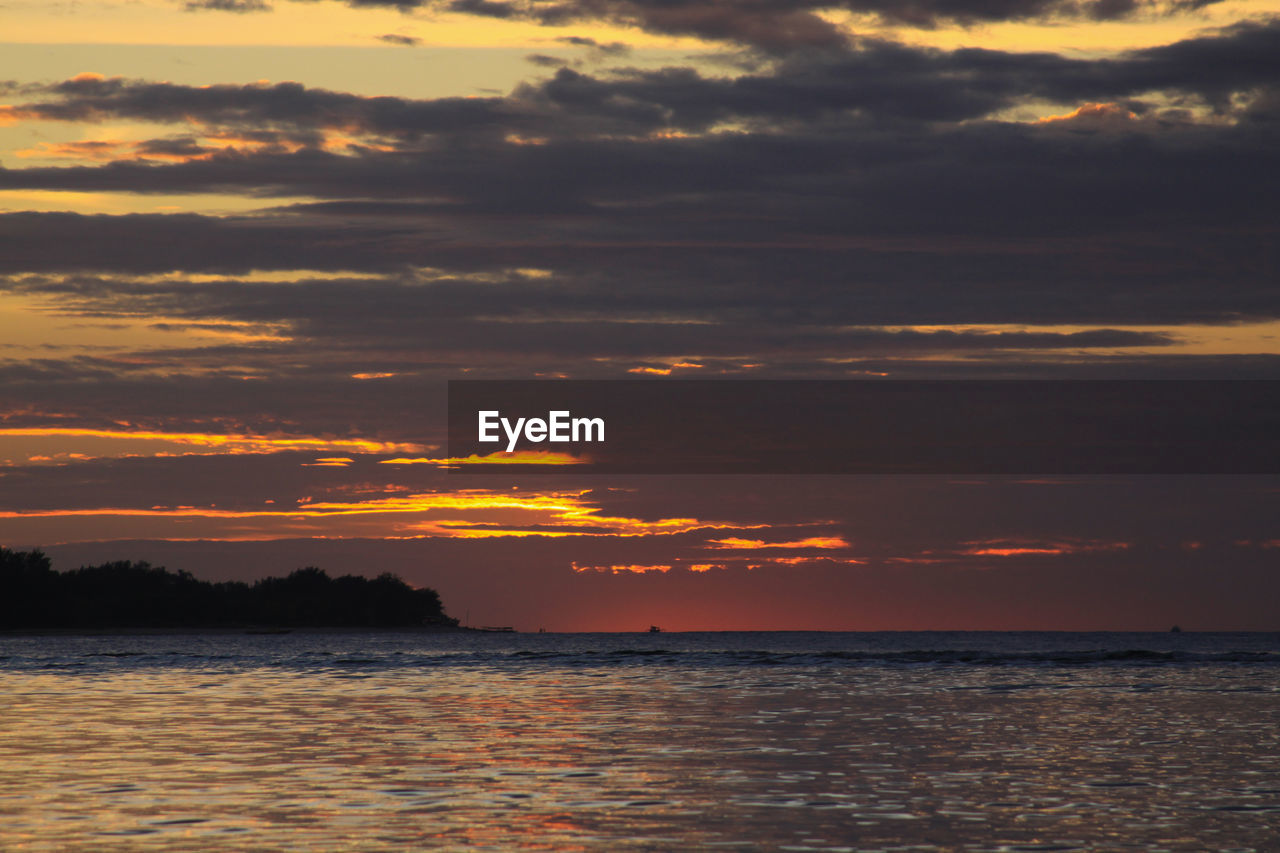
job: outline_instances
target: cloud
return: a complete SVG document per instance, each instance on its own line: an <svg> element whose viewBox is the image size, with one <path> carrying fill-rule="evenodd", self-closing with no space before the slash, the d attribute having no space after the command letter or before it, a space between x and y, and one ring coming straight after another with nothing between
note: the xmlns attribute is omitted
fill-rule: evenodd
<svg viewBox="0 0 1280 853"><path fill-rule="evenodd" d="M815 628L1066 628L1169 627L1167 612L1195 613L1195 625L1267 628L1277 590L1273 550L1232 545L1233 540L1268 541L1274 528L1274 482L1251 484L1211 477L1115 479L1040 486L994 481L978 485L950 484L935 478L643 478L611 483L627 491L598 488L578 499L616 518L706 517L770 522L769 538L815 535L796 521L831 519L824 532L842 533L857 542L863 565L829 563L733 565L723 571L693 572L689 566L727 563L700 546L728 534L711 531L649 537L441 537L397 540L284 538L273 542L187 542L129 541L49 545L56 565L76 565L117 558L146 559L214 579L249 579L307 564L342 570L396 571L412 582L437 586L446 602L480 601L497 623L527 628L613 629L657 623L670 630L727 627ZM42 500L81 495L95 477L107 476L141 502L149 497L145 483L187 483L192 503L206 504L237 494L218 485L239 477L260 500L307 494L296 489L352 479L352 469L284 467L242 457L220 472L210 459L182 460L167 475L150 459L113 466L41 468L22 484ZM953 552L987 540L1014 543L1133 543L1125 550L1094 549L1056 557L1036 554L961 558L937 564L915 560L925 550ZM1176 547L1188 537L1206 543L1199 551Z"/></svg>
<svg viewBox="0 0 1280 853"><path fill-rule="evenodd" d="M851 355L882 347L884 351L1163 346L1170 341L1157 331L876 330L876 327L959 323L1146 323L1232 320L1280 315L1258 238L1181 227L1135 246L1119 219L1117 234L1094 233L1090 253L1077 253L1080 237L889 236L886 225L906 230L910 220L882 225L848 246L767 240L771 219L723 241L689 238L717 226L714 210L699 206L706 223L660 210L628 223L570 217L578 232L570 239L554 234L558 222L544 214L520 246L508 245L510 218L499 218L495 229L484 212L451 221L448 208L417 223L354 217L204 217L191 215L80 216L74 214L4 214L0 222L20 239L2 261L8 272L47 274L13 279L6 288L59 301L63 310L136 317L139 311L198 322L290 323L292 333L340 339L384 336L387 342L435 340L471 352L515 347L633 357L675 356L701 363L699 356L778 348L800 355L825 351ZM129 275L183 270L241 276L251 270L361 270L386 277L381 281L135 282ZM530 281L515 269L528 265L554 270L554 276ZM1152 226L1136 209L1133 229ZM1172 200L1164 213L1187 210Z"/></svg>
<svg viewBox="0 0 1280 853"><path fill-rule="evenodd" d="M441 130L456 132L471 124L496 122L505 103L497 98L446 98L417 101L393 97L369 97L305 87L299 83L193 86L82 75L47 88L58 99L14 108L15 116L46 121L94 122L124 118L159 123L199 123L243 130L295 130L311 133L326 128L414 136Z"/></svg>
<svg viewBox="0 0 1280 853"><path fill-rule="evenodd" d="M572 47L586 48L595 59L601 59L628 56L631 52L631 47L625 43L616 41L607 43L603 43L589 37L577 36L563 36L555 38L556 42Z"/></svg>
<svg viewBox="0 0 1280 853"><path fill-rule="evenodd" d="M63 316L79 315L98 319L164 316L173 324L213 320L278 330L279 342L149 351L145 367L216 364L239 347L254 352L264 368L273 349L286 361L297 359L301 350L323 343L330 359L376 347L380 360L402 358L410 352L446 363L517 357L518 352L556 359L678 359L691 352L706 358L848 358L870 354L906 356L933 353L1078 350L1083 348L1168 347L1175 342L1167 333L1109 329L1046 332L931 329L891 329L851 325L861 314L861 303L831 304L823 319L778 312L771 291L745 288L716 302L705 294L665 292L661 315L653 310L654 291L645 288L643 279L573 284L556 280L534 283L516 274L486 276L484 283L464 276L419 278L404 272L381 279L266 282L149 282L93 277L53 277L25 280L16 291L53 298Z"/></svg>
<svg viewBox="0 0 1280 853"><path fill-rule="evenodd" d="M0 265L4 270L109 269L147 274L180 269L244 273L255 268L349 269L353 266L391 270L404 264L406 258L380 257L396 230L370 230L365 241L349 228L343 226L229 217L225 218L187 214L82 215L69 213L10 213L0 217L17 241ZM57 249L59 245L76 247L70 252Z"/></svg>
<svg viewBox="0 0 1280 853"><path fill-rule="evenodd" d="M310 197L238 216L0 213L13 242L0 258L6 289L76 317L123 322L146 316L175 335L173 346L131 353L86 352L0 364L13 381L46 382L218 372L280 382L380 374L436 378L456 369L609 375L702 363L708 373L826 376L961 371L1089 370L1104 363L1142 375L1177 369L1232 375L1274 369L1265 356L1183 354L1176 325L1276 318L1280 312L1268 247L1274 242L1280 163L1274 125L1262 120L1280 52L1280 24L1251 22L1166 46L1093 59L974 50L939 51L868 38L847 54L789 57L735 77L710 77L690 68L624 69L588 74L564 68L505 97L422 99L370 97L291 84L194 87L87 75L45 87L42 98L12 108L23 119L171 124L176 133L110 147L119 140L78 143L81 155L125 158L96 165L0 169L3 189L143 193ZM276 339L193 341L178 336L197 329L269 329ZM1006 116L1035 103L1044 122ZM294 271L359 272L315 279ZM186 279L207 273L230 277L213 283ZM176 271L170 282L144 278Z"/></svg>
<svg viewBox="0 0 1280 853"><path fill-rule="evenodd" d="M1169 102L1182 100L1173 125L1193 121L1186 108L1202 105L1227 115L1239 115L1249 102L1268 95L1280 70L1280 21L1254 21L1163 46L1094 59L965 48L946 52L877 39L861 39L856 50L834 55L818 53L787 57L763 69L733 77L707 77L690 68L620 69L592 76L563 67L547 80L520 86L507 97L414 99L362 96L286 83L196 87L84 75L45 88L49 98L7 108L12 120L96 122L124 119L160 123L197 123L226 131L285 133L305 144L316 146L327 131L392 140L403 149L422 145L426 140L483 134L494 140L513 134L559 140L627 136L635 138L666 131L701 133L726 125L756 133L793 130L884 132L890 122L950 123L991 117L1031 101L1061 103L1073 108L1106 102L1147 118L1170 110ZM536 62L552 65L561 61L538 54Z"/></svg>
<svg viewBox="0 0 1280 853"><path fill-rule="evenodd" d="M422 39L417 37L398 34L383 34L376 37L379 41L396 46L415 47L422 44Z"/></svg>
<svg viewBox="0 0 1280 853"><path fill-rule="evenodd" d="M740 550L781 549L847 549L851 545L844 538L837 536L827 536L823 537L808 537L798 540L772 542L759 539L749 539L736 537L709 539L705 547L716 550Z"/></svg>
<svg viewBox="0 0 1280 853"><path fill-rule="evenodd" d="M272 6L264 0L187 0L184 7L188 11L225 11L238 13L270 11Z"/></svg>
<svg viewBox="0 0 1280 853"><path fill-rule="evenodd" d="M930 29L951 23L967 26L989 23L1032 20L1047 21L1080 20L1105 21L1178 14L1216 4L1219 0L1175 0L1163 2L1156 0L852 0L842 6L846 9L874 14L886 23Z"/></svg>
<svg viewBox="0 0 1280 853"><path fill-rule="evenodd" d="M852 42L850 32L832 21L831 13L845 12L867 17L881 26L933 29L945 25L971 26L1010 21L1110 21L1184 14L1215 4L1220 0L745 0L505 0L345 0L354 8L395 8L402 12L449 13L509 20L522 20L550 26L596 22L633 27L652 33L730 42L777 54L800 49L846 49ZM256 0L212 0L188 4L188 9L206 4L211 8L257 6Z"/></svg>
<svg viewBox="0 0 1280 853"><path fill-rule="evenodd" d="M5 83L0 122L55 140L0 168L0 188L88 205L198 204L209 213L0 213L0 309L23 318L0 344L3 541L35 544L135 537L116 554L62 545L68 559L196 557L173 566L249 576L306 562L394 568L514 615L597 619L574 627L618 627L631 606L668 628L681 624L661 607L687 606L759 626L789 610L830 627L867 627L909 599L921 627L943 627L963 609L970 627L1010 626L1044 600L1128 627L1136 608L1214 601L1228 578L1238 610L1275 600L1274 550L1231 542L1274 542L1274 481L911 482L841 478L622 478L520 473L507 482L441 471L446 379L530 377L1005 378L1275 378L1280 360L1256 322L1280 318L1275 276L1280 166L1280 22L1259 18L1162 46L1097 55L930 49L886 37L896 29L1005 21L1128 20L1194 12L1200 2L950 0L822 4L805 0L583 0L429 3L352 0L351 4L568 25L601 22L746 46L734 67L620 67L628 46L552 30L542 45L571 59L505 94L476 98L374 97L293 83L195 86L85 74L56 84ZM282 538L239 549L210 539ZM188 550L156 538L207 539Z"/></svg>
<svg viewBox="0 0 1280 853"><path fill-rule="evenodd" d="M561 67L569 64L569 60L554 56L543 54L530 54L525 57L526 61L534 65L544 67Z"/></svg>

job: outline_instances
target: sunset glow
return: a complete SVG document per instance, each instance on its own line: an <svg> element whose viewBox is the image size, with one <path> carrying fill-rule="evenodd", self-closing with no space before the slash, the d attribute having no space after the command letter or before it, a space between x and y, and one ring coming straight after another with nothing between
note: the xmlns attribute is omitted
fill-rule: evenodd
<svg viewBox="0 0 1280 853"><path fill-rule="evenodd" d="M59 567L141 558L211 578L258 578L285 566L338 564L373 578L383 570L492 611L493 624L608 627L605 616L643 607L672 630L726 625L807 628L1270 626L1277 495L1266 440L1234 437L1222 475L1074 473L1054 444L1075 441L1087 462L1110 446L1126 460L1161 446L1054 398L1043 426L976 406L969 380L1235 383L1274 379L1280 360L1280 308L1276 288L1280 0L956 2L631 0L411 0L87 0L5 6L0 106L0 546L47 549ZM459 380L614 381L624 389L695 381L949 383L944 396L880 435L873 407L835 428L820 394L805 428L829 429L850 460L796 446L795 407L720 412L705 393L675 404L624 402L605 442L554 444L521 432L507 454L450 442L449 382ZM735 446L771 465L768 476L694 474L731 469ZM974 414L988 443L960 449L959 417ZM689 437L724 413L726 427L691 454ZM1011 470L1001 460L1024 452L1051 464ZM1154 405L1141 424L1176 427L1172 413ZM651 435L627 430L647 418L670 426ZM1233 407L1246 428L1254 407Z"/></svg>
<svg viewBox="0 0 1280 853"><path fill-rule="evenodd" d="M194 454L251 454L292 451L344 451L371 454L414 452L425 449L423 445L403 442L386 442L356 438L324 438L300 436L168 432L140 429L100 429L69 427L44 427L38 428L0 427L0 447L11 448L46 446L62 448L80 446L96 450L93 456L82 454L70 458L114 457L136 455L162 455L176 451ZM22 442L15 439L45 440ZM61 450L62 455L75 452ZM26 461L35 461L34 457L28 456Z"/></svg>

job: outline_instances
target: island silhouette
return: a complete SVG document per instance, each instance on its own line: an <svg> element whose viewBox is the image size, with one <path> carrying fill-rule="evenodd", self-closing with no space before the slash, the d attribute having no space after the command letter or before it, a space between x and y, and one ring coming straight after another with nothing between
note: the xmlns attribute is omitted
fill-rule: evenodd
<svg viewBox="0 0 1280 853"><path fill-rule="evenodd" d="M18 551L0 547L0 630L163 628L423 627L457 628L458 620L447 615L435 589L413 588L393 573L383 573L372 579L350 574L333 578L317 567L300 568L283 577L267 577L250 584L236 581L212 582L200 580L185 571L176 572L141 561L117 561L61 572L53 570L50 559L40 550Z"/></svg>

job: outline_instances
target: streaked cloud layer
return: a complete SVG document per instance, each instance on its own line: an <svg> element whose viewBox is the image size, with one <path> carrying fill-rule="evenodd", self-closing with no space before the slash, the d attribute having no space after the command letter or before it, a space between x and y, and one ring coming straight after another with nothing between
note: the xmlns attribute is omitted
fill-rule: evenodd
<svg viewBox="0 0 1280 853"><path fill-rule="evenodd" d="M56 76L17 69L0 88L0 541L17 547L99 541L402 542L537 556L571 583L737 583L750 572L809 571L819 599L834 573L974 567L1066 577L1077 566L1168 553L1189 564L1252 566L1277 534L1245 507L1274 502L1275 490L1249 485L1233 505L1245 524L1211 549L1157 543L1163 503L1123 506L1135 529L1094 530L1076 514L1055 525L916 532L917 540L867 532L843 494L871 487L822 479L798 513L756 483L754 503L711 501L714 485L689 487L707 502L686 509L626 508L663 484L513 483L514 495L444 479L443 382L451 378L942 377L1275 378L1280 354L1280 296L1275 285L1280 162L1280 5L1196 0L675 0L464 0L277 2L88 3L68 18L27 5L9 10L20 42L97 29L92 66ZM118 45L117 29L151 46L179 43L177 20L226 47L261 44L263 21L282 23L280 44L341 44L423 58L420 72L400 58L341 85L322 47L307 48L288 79L203 60L183 78L163 55ZM1051 504L1062 490L1089 489L1103 506L1125 489L1099 484L1022 486ZM970 487L938 482L919 512L941 512ZM467 45L471 72L433 57ZM449 549L459 573L473 563Z"/></svg>

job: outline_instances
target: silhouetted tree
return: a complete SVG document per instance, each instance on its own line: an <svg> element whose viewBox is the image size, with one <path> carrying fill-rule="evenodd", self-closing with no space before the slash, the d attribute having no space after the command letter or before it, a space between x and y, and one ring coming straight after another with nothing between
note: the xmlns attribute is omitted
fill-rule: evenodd
<svg viewBox="0 0 1280 853"><path fill-rule="evenodd" d="M372 580L351 574L334 580L316 566L297 569L284 578L268 577L251 585L237 582L212 583L201 581L184 571L174 572L142 562L118 561L62 573L53 571L48 558L41 551L17 552L0 548L0 628L198 627L248 625L293 626L456 626L457 620L447 616L434 589L415 589L393 574L385 573Z"/></svg>
<svg viewBox="0 0 1280 853"><path fill-rule="evenodd" d="M42 551L20 552L0 548L0 625L16 627L27 627L39 624L47 618L45 607L53 596L58 577L52 570L49 558Z"/></svg>

